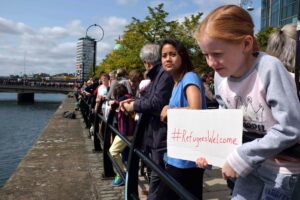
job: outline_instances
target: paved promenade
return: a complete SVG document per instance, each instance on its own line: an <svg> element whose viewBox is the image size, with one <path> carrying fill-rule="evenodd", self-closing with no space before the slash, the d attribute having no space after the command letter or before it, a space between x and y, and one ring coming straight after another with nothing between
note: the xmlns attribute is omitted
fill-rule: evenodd
<svg viewBox="0 0 300 200"><path fill-rule="evenodd" d="M81 118L79 112L77 112L77 119L67 119L62 117L63 111L72 111L74 108L74 99L70 98L66 98L64 102L54 114L42 134L21 162L15 172L0 191L0 200L98 200L109 200L124 199L124 187L111 187L111 179L102 179L101 174L103 170L102 165L102 153L93 153L93 142L87 138L87 129L85 129ZM205 174L204 199L228 199L228 193L225 183L221 177L220 170L214 169ZM147 184L141 184L140 188L147 189ZM146 199L146 196L141 196L141 199Z"/></svg>

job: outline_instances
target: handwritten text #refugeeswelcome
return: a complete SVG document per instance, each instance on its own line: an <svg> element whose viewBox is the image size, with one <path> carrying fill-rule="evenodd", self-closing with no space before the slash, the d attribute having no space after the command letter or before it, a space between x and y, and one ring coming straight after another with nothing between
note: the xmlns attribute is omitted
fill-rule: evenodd
<svg viewBox="0 0 300 200"><path fill-rule="evenodd" d="M206 135L207 136L197 136L200 134L194 134L193 131L189 131L184 129L181 130L180 128L174 128L174 129L171 133L171 137L169 138L175 142L190 143L195 144L195 147L199 147L200 143L222 144L229 144L238 145L237 142L237 138L229 137L222 137L214 130L207 130ZM204 135L206 134L201 134Z"/></svg>

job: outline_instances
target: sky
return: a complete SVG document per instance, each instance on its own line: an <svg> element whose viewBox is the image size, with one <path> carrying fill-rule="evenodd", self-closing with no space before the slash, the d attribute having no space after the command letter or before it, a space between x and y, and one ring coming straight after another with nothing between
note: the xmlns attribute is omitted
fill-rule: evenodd
<svg viewBox="0 0 300 200"><path fill-rule="evenodd" d="M154 7L161 3L164 3L164 10L169 13L167 20L181 20L185 17L199 12L203 12L204 16L216 7L226 4L239 4L241 1L248 4L243 6L245 8L252 3L254 10L250 12L255 24L255 31L258 32L260 28L260 15L261 9L260 0L184 0L156 0L152 1L148 0L1 0L0 15L0 76L17 75L22 76L24 73L28 75L39 73L46 73L52 75L60 73L75 73L76 69L76 44L79 38L84 37L88 28L87 34L97 39L101 38L103 33L97 26L88 27L95 24L100 25L104 32L103 39L97 43L97 65L113 49L116 40L121 36L124 31L126 26L132 21L132 17L142 20L149 14L147 6Z"/></svg>

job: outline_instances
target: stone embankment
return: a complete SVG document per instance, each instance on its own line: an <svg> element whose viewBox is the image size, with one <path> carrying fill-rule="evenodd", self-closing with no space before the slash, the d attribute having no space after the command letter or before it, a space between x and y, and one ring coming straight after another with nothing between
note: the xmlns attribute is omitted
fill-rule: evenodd
<svg viewBox="0 0 300 200"><path fill-rule="evenodd" d="M76 113L76 119L63 118L64 111L74 111L74 98L66 98L55 113L32 148L20 163L14 174L12 175L3 188L0 189L0 200L98 200L111 200L124 199L124 187L111 187L111 179L103 179L101 175L103 171L102 160L102 153L94 153L93 148L93 142L87 136L87 130L84 125L79 112ZM204 194L204 199L228 199L228 194L225 181L221 179L220 170L214 169L205 173ZM147 189L147 184L141 184L139 188ZM147 199L144 195L140 199Z"/></svg>

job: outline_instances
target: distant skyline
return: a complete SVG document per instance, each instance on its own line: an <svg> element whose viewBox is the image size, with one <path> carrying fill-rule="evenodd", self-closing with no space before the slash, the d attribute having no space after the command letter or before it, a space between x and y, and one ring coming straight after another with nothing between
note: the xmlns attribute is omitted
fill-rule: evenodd
<svg viewBox="0 0 300 200"><path fill-rule="evenodd" d="M104 30L104 38L97 45L97 65L113 49L116 39L121 36L127 25L131 22L133 17L144 20L145 16L149 15L147 7L149 6L154 7L161 3L164 3L164 10L169 13L168 20L179 20L198 12L203 12L204 16L213 9L221 5L228 4L239 4L240 0L189 0L185 1L177 0L156 0L152 1L134 0L117 0L107 1L91 0L87 1L77 0L1 0L0 15L0 76L17 75L43 73L47 73L51 75L59 73L75 73L76 51L76 44L78 39L85 36L86 30L91 24L99 24ZM253 4L254 10L250 12L255 24L255 31L258 32L260 28L260 19L261 1L253 0Z"/></svg>

